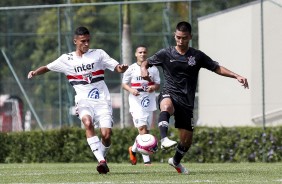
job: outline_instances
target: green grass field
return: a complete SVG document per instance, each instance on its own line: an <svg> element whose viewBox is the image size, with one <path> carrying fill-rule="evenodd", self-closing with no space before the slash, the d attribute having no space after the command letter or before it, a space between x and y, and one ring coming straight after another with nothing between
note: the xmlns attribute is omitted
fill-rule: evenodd
<svg viewBox="0 0 282 184"><path fill-rule="evenodd" d="M99 175L96 170L96 163L47 163L39 164L0 164L0 183L78 183L83 184L90 183L94 184L99 183L113 184L114 183L126 183L130 184L139 183L145 184L156 183L175 183L173 184L182 183L236 183L240 184L265 183L282 183L282 163L235 163L211 164L185 163L184 165L189 168L190 174L188 175L179 175L172 167L165 163L155 163L151 166L145 166L142 164L138 164L134 166L126 163L119 164L113 163L109 163L110 172L105 175Z"/></svg>

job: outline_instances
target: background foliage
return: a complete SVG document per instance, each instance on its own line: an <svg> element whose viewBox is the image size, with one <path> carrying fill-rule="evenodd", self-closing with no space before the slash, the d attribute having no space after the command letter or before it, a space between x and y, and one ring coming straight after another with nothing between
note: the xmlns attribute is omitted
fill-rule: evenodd
<svg viewBox="0 0 282 184"><path fill-rule="evenodd" d="M183 162L210 163L241 162L282 162L282 127L278 127L274 129L267 129L264 131L259 128L209 128L197 127L194 134L194 141L192 146L183 159ZM76 162L96 162L96 161L87 143L85 136L85 130L77 128L64 128L60 130L39 131L12 133L0 133L0 163L23 163ZM126 128L124 129L113 129L112 145L107 157L107 161L118 163L129 162L128 147L132 145L138 131L133 128ZM165 162L174 155L174 150L164 151L159 149L156 154L152 155L152 162ZM170 137L175 140L178 140L178 133L176 129L170 129ZM150 132L157 137L159 137L159 132L156 128ZM142 162L141 154L137 154L139 162Z"/></svg>
<svg viewBox="0 0 282 184"><path fill-rule="evenodd" d="M91 43L93 48L101 48L114 58L121 62L121 41L122 15L121 6L117 5L102 5L100 6L79 6L56 8L44 8L28 9L22 8L9 10L4 8L0 12L0 42L1 48L4 48L19 79L37 112L46 129L54 128L64 126L69 126L80 125L79 121L76 117L69 115L69 108L74 105L73 99L74 91L62 75L50 72L50 73L32 80L27 80L27 73L31 70L43 65L45 65L57 58L60 54L72 51L74 48L72 41L73 30L78 26L82 25L89 28L92 35L92 39ZM197 18L205 15L250 2L252 0L202 0L191 2L155 3L134 4L130 5L130 12L132 39L133 46L135 47L140 44L148 45L149 51L149 55L164 47L174 44L172 35L176 22L184 20L191 22L193 29L193 45L196 49L198 44L197 25ZM0 94L9 94L24 98L17 84L1 53L0 55ZM103 2L98 0L58 0L54 1L38 0L28 0L24 1L10 0L1 0L0 7L61 4L69 3L73 4L80 3ZM122 75L106 71L106 81L112 94L121 92L120 85ZM114 109L114 121L119 123L119 109ZM59 125L59 111L62 111L62 118L64 125ZM40 128L33 122L33 129ZM59 109L59 101L62 105L62 109ZM29 109L25 102L25 111ZM135 62L133 57L131 62ZM63 97L59 99L60 94Z"/></svg>

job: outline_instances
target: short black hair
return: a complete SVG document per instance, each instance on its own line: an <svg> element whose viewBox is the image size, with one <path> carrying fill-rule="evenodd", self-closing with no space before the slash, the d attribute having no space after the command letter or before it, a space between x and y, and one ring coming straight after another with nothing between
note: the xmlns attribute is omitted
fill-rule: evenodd
<svg viewBox="0 0 282 184"><path fill-rule="evenodd" d="M147 48L145 45L141 44L139 45L137 45L136 50L141 47L148 49Z"/></svg>
<svg viewBox="0 0 282 184"><path fill-rule="evenodd" d="M82 27L78 27L75 31L75 35L78 35L76 36L81 35L90 35L90 34L89 30L85 27L81 26Z"/></svg>
<svg viewBox="0 0 282 184"><path fill-rule="evenodd" d="M176 27L176 30L183 32L189 32L191 34L192 29L191 24L185 21L181 21L183 22L179 22Z"/></svg>

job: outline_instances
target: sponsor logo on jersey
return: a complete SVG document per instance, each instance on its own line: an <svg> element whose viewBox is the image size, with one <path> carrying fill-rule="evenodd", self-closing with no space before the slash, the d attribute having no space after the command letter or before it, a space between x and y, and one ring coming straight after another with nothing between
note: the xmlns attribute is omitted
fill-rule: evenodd
<svg viewBox="0 0 282 184"><path fill-rule="evenodd" d="M144 107L148 107L150 103L150 100L148 96L144 97L141 101L141 106Z"/></svg>
<svg viewBox="0 0 282 184"><path fill-rule="evenodd" d="M137 76L136 78L137 82L138 80L142 80L144 79L140 76Z"/></svg>
<svg viewBox="0 0 282 184"><path fill-rule="evenodd" d="M84 71L92 70L94 67L94 63L90 63L92 64L83 64L80 66L75 66L74 69L76 73Z"/></svg>
<svg viewBox="0 0 282 184"><path fill-rule="evenodd" d="M189 66L193 66L197 64L196 63L195 57L189 56L191 57L186 58L188 59L188 64Z"/></svg>
<svg viewBox="0 0 282 184"><path fill-rule="evenodd" d="M96 88L92 89L88 94L88 98L97 99L99 99L99 90Z"/></svg>
<svg viewBox="0 0 282 184"><path fill-rule="evenodd" d="M176 62L178 60L170 60L170 62Z"/></svg>

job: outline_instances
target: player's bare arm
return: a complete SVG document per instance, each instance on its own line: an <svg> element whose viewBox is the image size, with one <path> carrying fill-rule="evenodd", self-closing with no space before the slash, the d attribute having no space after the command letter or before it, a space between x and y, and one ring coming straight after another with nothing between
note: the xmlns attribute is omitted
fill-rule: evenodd
<svg viewBox="0 0 282 184"><path fill-rule="evenodd" d="M235 73L222 66L219 66L216 70L215 72L220 75L227 77L234 78L238 80L238 82L240 82L244 88L249 88L248 82L246 78Z"/></svg>
<svg viewBox="0 0 282 184"><path fill-rule="evenodd" d="M126 64L119 64L115 67L115 71L119 73L123 73L128 69L128 65Z"/></svg>
<svg viewBox="0 0 282 184"><path fill-rule="evenodd" d="M126 90L135 96L139 96L140 94L138 91L138 90L131 88L128 84L124 83L122 83L123 90L124 88Z"/></svg>
<svg viewBox="0 0 282 184"><path fill-rule="evenodd" d="M147 61L143 61L141 64L141 77L146 80L150 81L151 80L149 76L148 68L149 66L148 67L148 62Z"/></svg>
<svg viewBox="0 0 282 184"><path fill-rule="evenodd" d="M40 67L34 71L31 71L29 72L27 78L28 76L28 80L29 79L37 75L40 75L50 71L46 66L42 66Z"/></svg>

